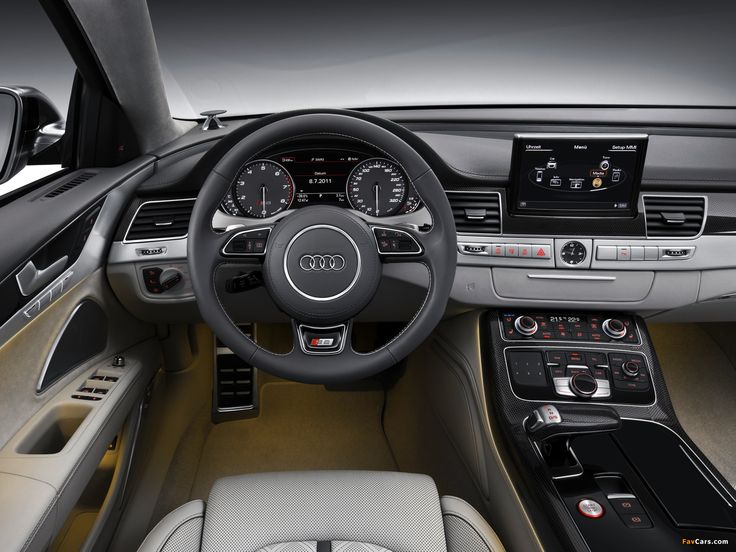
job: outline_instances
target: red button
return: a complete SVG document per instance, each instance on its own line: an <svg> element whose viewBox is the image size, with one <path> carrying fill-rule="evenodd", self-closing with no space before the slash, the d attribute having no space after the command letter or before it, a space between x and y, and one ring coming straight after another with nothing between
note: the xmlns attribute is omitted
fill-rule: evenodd
<svg viewBox="0 0 736 552"><path fill-rule="evenodd" d="M588 518L595 519L602 517L604 515L605 511L602 505L594 500L590 499L583 499L578 502L577 507L580 514Z"/></svg>

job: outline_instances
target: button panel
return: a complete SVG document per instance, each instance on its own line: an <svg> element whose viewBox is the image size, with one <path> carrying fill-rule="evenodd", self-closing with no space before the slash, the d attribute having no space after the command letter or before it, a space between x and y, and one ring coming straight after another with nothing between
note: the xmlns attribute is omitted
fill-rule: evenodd
<svg viewBox="0 0 736 552"><path fill-rule="evenodd" d="M642 354L625 352L559 348L535 348L511 347L506 350L506 360L510 381L515 394L523 399L534 400L571 400L579 402L598 401L632 404L652 404L654 397L649 367L646 358ZM589 396L583 396L573 380L578 374L586 374L585 380L591 387ZM637 363L639 370L635 377L625 375L623 368L625 362Z"/></svg>
<svg viewBox="0 0 736 552"><path fill-rule="evenodd" d="M636 325L631 317L620 315L587 314L583 315L554 315L537 313L505 312L500 315L503 338L507 341L526 341L530 340L549 341L570 341L600 343L607 343L616 342L630 344L639 344L640 340ZM613 319L622 322L624 331L621 338L616 339L607 334L603 327L605 322ZM536 331L529 335L522 334L518 329L516 321L522 317L530 317L536 321L537 327Z"/></svg>
<svg viewBox="0 0 736 552"><path fill-rule="evenodd" d="M601 261L656 261L685 260L693 257L695 250L695 246L685 246L669 245L665 246L645 245L632 245L623 244L619 245L596 245L596 260Z"/></svg>
<svg viewBox="0 0 736 552"><path fill-rule="evenodd" d="M458 249L461 254L470 255L511 258L519 258L531 260L548 260L552 258L552 246L548 244L520 243L500 243L486 244L471 242L459 242Z"/></svg>

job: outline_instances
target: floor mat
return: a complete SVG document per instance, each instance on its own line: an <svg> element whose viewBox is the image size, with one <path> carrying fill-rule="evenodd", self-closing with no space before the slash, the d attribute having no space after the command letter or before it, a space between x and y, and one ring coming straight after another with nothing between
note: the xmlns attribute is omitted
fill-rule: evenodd
<svg viewBox="0 0 736 552"><path fill-rule="evenodd" d="M694 324L666 324L649 326L650 331L676 413L685 431L727 480L736 488L736 464L733 460L736 449L736 411L733 407L736 396L736 370L720 347L702 328Z"/></svg>
<svg viewBox="0 0 736 552"><path fill-rule="evenodd" d="M346 469L397 470L396 464L383 431L381 421L384 399L383 390L353 392L347 391L328 391L322 386L277 382L264 385L261 390L260 403L260 415L256 418L223 423L212 426L203 447L190 497L206 499L214 481L222 476L268 471Z"/></svg>

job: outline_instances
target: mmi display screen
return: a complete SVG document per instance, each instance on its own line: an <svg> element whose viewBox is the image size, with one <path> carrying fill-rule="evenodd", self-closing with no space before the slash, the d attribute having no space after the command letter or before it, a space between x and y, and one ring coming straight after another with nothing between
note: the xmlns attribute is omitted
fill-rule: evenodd
<svg viewBox="0 0 736 552"><path fill-rule="evenodd" d="M563 216L609 216L630 217L636 215L636 207L647 140L646 135L529 135L515 136L512 172L512 199L510 206L513 214L545 214Z"/></svg>

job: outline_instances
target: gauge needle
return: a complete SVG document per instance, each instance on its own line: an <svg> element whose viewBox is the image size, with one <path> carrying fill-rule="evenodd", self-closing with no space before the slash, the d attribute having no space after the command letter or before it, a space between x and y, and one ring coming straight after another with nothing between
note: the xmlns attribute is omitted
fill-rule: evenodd
<svg viewBox="0 0 736 552"><path fill-rule="evenodd" d="M378 215L379 207L379 199L380 185L376 182L373 187L375 195L375 214Z"/></svg>
<svg viewBox="0 0 736 552"><path fill-rule="evenodd" d="M262 205L262 215L265 216L267 212L266 207L266 187L265 185L261 185Z"/></svg>

